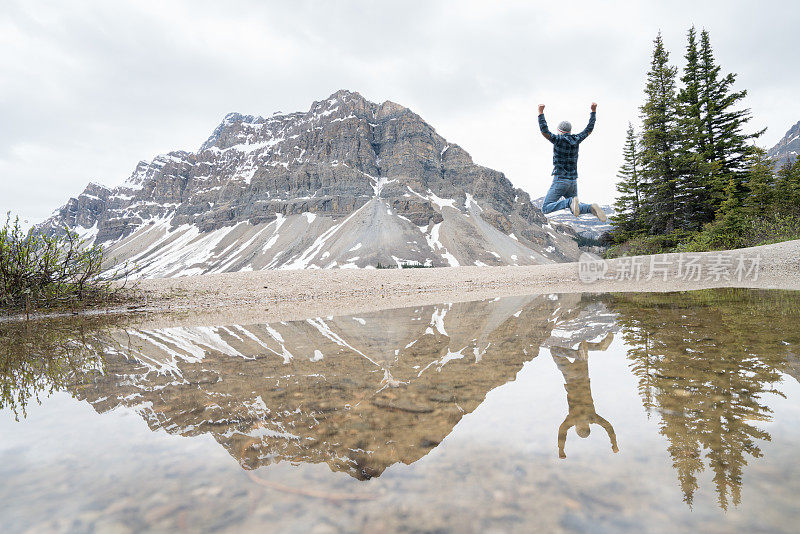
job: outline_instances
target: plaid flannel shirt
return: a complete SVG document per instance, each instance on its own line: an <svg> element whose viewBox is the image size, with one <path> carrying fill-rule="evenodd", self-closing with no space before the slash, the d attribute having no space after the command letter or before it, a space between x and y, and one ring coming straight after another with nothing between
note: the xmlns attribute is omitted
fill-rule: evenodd
<svg viewBox="0 0 800 534"><path fill-rule="evenodd" d="M544 114L538 116L539 124L541 132L546 135L554 146L553 159L554 168L551 174L560 178L577 179L577 165L579 145L592 131L594 127L596 116L596 112L591 112L589 122L585 129L581 132L577 134L552 134L548 129Z"/></svg>

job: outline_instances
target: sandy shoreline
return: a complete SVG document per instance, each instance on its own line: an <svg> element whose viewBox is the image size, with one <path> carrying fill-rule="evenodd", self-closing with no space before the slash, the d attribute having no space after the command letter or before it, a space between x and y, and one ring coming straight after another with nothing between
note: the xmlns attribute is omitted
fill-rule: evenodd
<svg viewBox="0 0 800 534"><path fill-rule="evenodd" d="M109 310L87 310L80 314L141 313L140 320L150 326L188 325L251 324L304 319L312 317L346 315L410 306L470 301L517 295L560 293L643 292L684 291L720 287L732 287L800 290L800 240L787 242L731 251L688 254L672 254L615 259L605 262L607 278L588 282L579 275L580 263L526 266L367 270L276 270L200 275L180 278L146 279L134 283L145 300L141 304ZM24 316L4 317L4 321L24 320ZM757 263L757 272L745 272ZM634 266L639 265L638 277Z"/></svg>
<svg viewBox="0 0 800 534"><path fill-rule="evenodd" d="M262 322L302 319L317 316L341 315L418 305L478 300L506 296L541 293L610 292L659 292L692 290L719 287L738 287L800 290L800 240L725 252L712 252L680 255L674 254L615 259L607 262L607 278L588 283L579 277L579 263L570 263L534 266L436 268L432 269L260 271L202 275L182 278L141 280L138 285L146 298L148 311L170 311L168 322L214 324ZM639 265L639 275L635 275L635 264Z"/></svg>

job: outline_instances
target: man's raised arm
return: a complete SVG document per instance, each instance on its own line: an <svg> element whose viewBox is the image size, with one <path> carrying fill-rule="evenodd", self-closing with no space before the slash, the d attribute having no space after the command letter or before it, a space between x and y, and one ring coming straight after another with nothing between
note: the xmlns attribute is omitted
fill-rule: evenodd
<svg viewBox="0 0 800 534"><path fill-rule="evenodd" d="M545 105L541 104L538 106L539 114L538 118L540 130L542 134L548 141L552 142L552 134L549 130L544 116L544 111Z"/></svg>
<svg viewBox="0 0 800 534"><path fill-rule="evenodd" d="M600 425L607 433L611 442L612 450L615 453L619 452L615 432L612 425L606 420L602 417L596 414L592 418L594 422Z"/></svg>
<svg viewBox="0 0 800 534"><path fill-rule="evenodd" d="M589 122L586 127L582 132L577 135L579 142L583 141L593 130L595 124L596 116L596 112L597 104L592 102L591 106L591 110Z"/></svg>

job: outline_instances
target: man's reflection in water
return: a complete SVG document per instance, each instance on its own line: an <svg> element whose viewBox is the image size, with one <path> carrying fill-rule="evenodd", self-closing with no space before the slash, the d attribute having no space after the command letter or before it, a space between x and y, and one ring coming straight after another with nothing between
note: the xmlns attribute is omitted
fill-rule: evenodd
<svg viewBox="0 0 800 534"><path fill-rule="evenodd" d="M606 351L613 339L613 333L608 333L602 341L596 343L581 341L577 349L554 346L549 349L553 359L564 376L569 412L559 429L558 438L559 458L566 458L565 447L568 429L574 426L578 437L585 438L590 435L590 424L594 423L600 425L608 433L614 453L618 452L615 432L611 424L596 413L591 393L588 369L588 351L593 350Z"/></svg>

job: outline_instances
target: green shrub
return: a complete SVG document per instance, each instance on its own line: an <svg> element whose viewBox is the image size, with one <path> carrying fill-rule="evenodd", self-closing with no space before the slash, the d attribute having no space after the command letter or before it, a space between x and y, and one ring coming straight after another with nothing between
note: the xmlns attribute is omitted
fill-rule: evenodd
<svg viewBox="0 0 800 534"><path fill-rule="evenodd" d="M800 239L800 216L793 214L773 214L756 217L752 216L744 218L735 229L717 220L705 226L702 232L679 244L675 249L679 252L693 252L742 248L774 243L790 240Z"/></svg>
<svg viewBox="0 0 800 534"><path fill-rule="evenodd" d="M402 262L397 265L385 265L379 262L378 262L376 266L377 269L394 269L401 268L399 269L422 268L429 268L434 267L431 265L427 265L417 262Z"/></svg>
<svg viewBox="0 0 800 534"><path fill-rule="evenodd" d="M422 268L431 268L434 266L430 265L426 265L418 262L409 262L405 263L401 263L400 266L401 269Z"/></svg>
<svg viewBox="0 0 800 534"><path fill-rule="evenodd" d="M777 215L767 218L752 220L745 231L740 241L742 247L754 246L792 240L800 239L800 216L788 214L790 215Z"/></svg>
<svg viewBox="0 0 800 534"><path fill-rule="evenodd" d="M113 279L126 276L122 271L106 272L102 270L103 253L100 246L90 246L74 232L67 229L62 233L48 235L32 230L23 232L17 217L12 223L10 213L0 232L0 309L49 308L106 302L120 295L118 286L112 283Z"/></svg>
<svg viewBox="0 0 800 534"><path fill-rule="evenodd" d="M622 256L654 254L669 252L696 252L737 249L800 239L800 215L792 212L784 213L767 212L760 215L744 215L740 212L731 212L718 217L712 222L705 225L701 232L636 237L610 248L606 254L607 259Z"/></svg>

